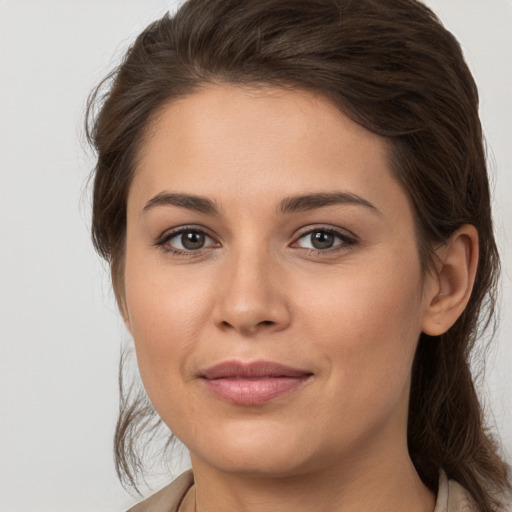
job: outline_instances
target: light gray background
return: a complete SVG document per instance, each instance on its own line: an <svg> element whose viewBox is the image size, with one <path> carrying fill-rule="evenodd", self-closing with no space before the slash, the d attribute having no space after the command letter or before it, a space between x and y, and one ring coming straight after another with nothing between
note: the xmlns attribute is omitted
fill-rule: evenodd
<svg viewBox="0 0 512 512"><path fill-rule="evenodd" d="M116 482L112 461L111 439L117 411L117 365L120 343L128 338L118 317L105 268L93 252L88 233L90 211L85 186L93 160L81 147L81 129L85 99L94 84L113 66L135 34L175 3L162 0L0 0L0 512L110 512L121 511L134 501ZM512 128L512 4L510 0L431 0L427 2L461 41L480 88L482 100L481 112L495 174L495 219L504 262L502 320L488 368L483 392L490 404L509 459L512 453Z"/></svg>

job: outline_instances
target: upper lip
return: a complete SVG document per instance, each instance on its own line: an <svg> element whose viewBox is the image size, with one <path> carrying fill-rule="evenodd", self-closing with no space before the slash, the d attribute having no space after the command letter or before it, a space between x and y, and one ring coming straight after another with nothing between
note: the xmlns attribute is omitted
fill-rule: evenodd
<svg viewBox="0 0 512 512"><path fill-rule="evenodd" d="M199 372L200 377L208 379L233 378L258 378L281 377L303 377L312 375L312 372L287 366L282 364L270 361L261 361L252 362L246 363L238 361L228 361L222 362Z"/></svg>

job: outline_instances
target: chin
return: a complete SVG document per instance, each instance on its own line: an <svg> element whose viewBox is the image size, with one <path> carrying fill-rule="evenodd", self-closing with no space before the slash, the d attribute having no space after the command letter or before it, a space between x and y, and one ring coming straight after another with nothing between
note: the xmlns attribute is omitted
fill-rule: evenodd
<svg viewBox="0 0 512 512"><path fill-rule="evenodd" d="M305 450L304 447L312 444L305 441L302 436L293 436L289 431L283 432L274 426L260 425L260 428L242 428L230 431L223 435L217 430L214 435L208 435L202 442L190 447L192 461L196 458L203 459L209 465L227 473L234 473L247 476L274 477L283 477L299 474L310 466L311 462L309 450Z"/></svg>
<svg viewBox="0 0 512 512"><path fill-rule="evenodd" d="M207 462L212 466L223 472L228 473L236 474L240 476L267 478L283 478L291 476L295 476L307 471L308 467L307 461L301 460L296 460L294 456L288 456L277 454L248 453L245 452L241 453L233 453L231 457L224 454L212 454L212 456ZM294 455L298 455L296 451Z"/></svg>

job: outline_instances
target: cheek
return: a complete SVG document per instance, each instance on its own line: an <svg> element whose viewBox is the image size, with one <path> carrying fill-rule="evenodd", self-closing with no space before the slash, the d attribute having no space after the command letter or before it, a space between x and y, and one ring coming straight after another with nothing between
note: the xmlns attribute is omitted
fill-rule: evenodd
<svg viewBox="0 0 512 512"><path fill-rule="evenodd" d="M315 287L320 285L324 292L310 293L309 298L303 302L302 315L311 319L305 329L309 330L308 338L316 340L316 345L331 369L331 392L340 400L350 402L345 410L359 410L363 415L368 407L387 407L398 400L407 388L413 359L421 328L422 304L420 291L421 279L419 264L399 265L394 257L382 258L363 266L358 266L357 272L347 271L343 276L323 282L316 281Z"/></svg>
<svg viewBox="0 0 512 512"><path fill-rule="evenodd" d="M170 273L164 266L150 265L134 251L127 257L125 273L125 292L127 307L129 328L134 341L140 373L148 394L156 406L160 394L166 393L166 400L170 399L164 389L175 388L187 374L187 364L194 349L195 340L199 339L201 327L204 323L204 318L208 316L208 302L206 298L206 286L208 282L204 276L189 276L185 278L178 272Z"/></svg>

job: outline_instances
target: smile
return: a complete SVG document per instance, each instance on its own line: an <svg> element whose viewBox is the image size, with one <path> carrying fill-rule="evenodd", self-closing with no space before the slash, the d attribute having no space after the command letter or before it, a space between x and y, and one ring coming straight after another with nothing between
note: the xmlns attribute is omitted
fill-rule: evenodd
<svg viewBox="0 0 512 512"><path fill-rule="evenodd" d="M262 361L246 364L234 361L228 361L212 367L200 373L199 377L203 380L207 389L217 397L226 402L238 405L260 405L293 391L297 389L313 375L311 372L296 369L272 362Z"/></svg>

